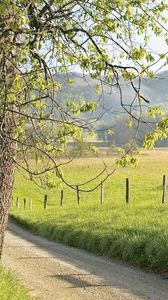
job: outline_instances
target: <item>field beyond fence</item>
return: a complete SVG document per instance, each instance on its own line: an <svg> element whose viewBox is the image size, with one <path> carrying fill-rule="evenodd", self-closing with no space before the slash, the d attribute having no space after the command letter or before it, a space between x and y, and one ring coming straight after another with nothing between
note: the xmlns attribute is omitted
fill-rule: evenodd
<svg viewBox="0 0 168 300"><path fill-rule="evenodd" d="M152 199L158 201L160 200L163 205L166 201L167 189L167 179L166 175L163 175L162 179L162 183L159 187L157 193L155 192L154 194L154 186L151 187L151 186L144 188L143 193L149 194L149 196L151 191L152 191L151 195ZM129 178L125 178L125 187L123 183L119 185L118 190L120 190L120 192L125 189L125 204L129 204L131 200L131 196L133 197L136 193L136 188L138 189L138 193L140 196L140 186L139 188L137 184L135 187L131 187ZM32 198L26 199L27 198L20 199L17 195L16 200L13 196L11 206L14 207L18 208L22 207L25 209L23 210L28 209L32 210L33 208L33 202ZM100 181L100 183L96 189L100 191L100 195L98 200L97 198L97 202L100 201L100 204L103 205L105 200L106 200L104 197L105 191L104 189L105 181ZM77 185L75 186L76 190L76 203L80 206L81 194L85 194L86 198L88 191L84 192L82 191L80 194L79 186ZM48 195L44 193L44 201L43 205L44 209L47 209L48 205L50 205L50 199L48 199ZM65 193L63 189L61 189L60 192L60 206L64 206L64 197L66 197ZM116 194L117 182L113 190ZM118 193L118 197L120 197L123 193L120 194ZM117 196L113 193L112 197ZM92 191L88 192L92 194ZM75 194L74 196L74 202L75 200ZM59 199L56 200L59 201Z"/></svg>

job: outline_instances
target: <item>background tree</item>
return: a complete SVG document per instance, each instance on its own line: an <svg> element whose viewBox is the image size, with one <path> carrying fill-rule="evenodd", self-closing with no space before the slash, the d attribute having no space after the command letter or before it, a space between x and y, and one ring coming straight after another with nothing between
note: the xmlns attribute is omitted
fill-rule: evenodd
<svg viewBox="0 0 168 300"><path fill-rule="evenodd" d="M141 81L142 76L153 76L150 67L162 60L162 65L167 64L167 53L152 54L149 45L150 35L162 36L167 42L166 18L163 13L168 9L165 1L142 0L116 0L112 1L106 0L35 0L31 1L23 0L2 0L0 4L0 111L0 249L1 256L4 234L12 189L14 165L27 171L32 179L45 172L54 171L64 182L66 178L62 175L56 158L64 150L66 142L69 137L79 142L83 142L83 134L87 131L92 132L96 127L96 120L89 120L79 115L96 109L99 103L82 101L78 103L71 101L64 103L59 101L57 91L61 88L57 77L60 72L67 72L67 82L71 84L68 75L69 68L78 65L78 69L96 79L96 89L103 93L103 85L108 85L113 89L117 89L120 94L120 102L125 111L137 122L137 129L141 122L146 123L143 113L148 102L140 93ZM151 146L160 137L164 137L167 133L167 119L165 118L157 127L156 131L146 137L145 144ZM129 83L134 94L133 98L125 104L122 89L123 82ZM43 164L32 164L30 158L43 159Z"/></svg>

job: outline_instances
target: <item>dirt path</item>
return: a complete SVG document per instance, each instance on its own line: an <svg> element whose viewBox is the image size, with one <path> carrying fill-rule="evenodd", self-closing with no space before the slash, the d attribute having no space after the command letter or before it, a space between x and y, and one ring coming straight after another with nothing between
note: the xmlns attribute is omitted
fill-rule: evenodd
<svg viewBox="0 0 168 300"><path fill-rule="evenodd" d="M13 224L9 224L9 229L6 235L3 262L8 268L24 281L29 290L31 295L36 298L41 300L45 299L52 300L119 300L141 299L164 300L168 300L168 280L165 280L156 275L150 274L97 257L80 250L49 241L26 231Z"/></svg>

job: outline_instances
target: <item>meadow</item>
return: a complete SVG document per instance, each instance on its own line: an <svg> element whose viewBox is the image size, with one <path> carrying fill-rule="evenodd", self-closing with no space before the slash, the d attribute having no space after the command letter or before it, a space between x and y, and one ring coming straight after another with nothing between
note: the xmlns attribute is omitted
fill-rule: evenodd
<svg viewBox="0 0 168 300"><path fill-rule="evenodd" d="M29 299L28 294L24 287L22 286L18 280L3 268L0 265L0 299L3 300L18 300L22 299L23 300L27 300Z"/></svg>
<svg viewBox="0 0 168 300"><path fill-rule="evenodd" d="M31 231L53 240L62 242L69 245L87 250L97 254L111 257L138 267L166 274L168 270L168 203L162 204L162 177L168 173L168 150L162 149L144 152L137 167L118 168L114 174L104 183L104 202L101 206L100 199L100 187L94 191L89 193L80 192L80 205L77 204L77 199L76 192L64 185L51 189L43 189L28 180L17 170L15 174L15 180L13 192L13 205L10 211L10 218ZM109 170L113 169L116 157L112 155L104 158L81 158L75 159L71 164L63 166L63 172L66 176L67 181L76 185L87 180L96 175L101 169L104 163L108 165ZM125 179L129 177L130 187L130 199L127 205L125 201ZM31 210L28 206L24 211L23 204L23 198L34 201ZM85 187L90 188L99 183L102 178L97 178L94 183L90 183ZM62 188L64 191L64 198L63 205L60 207L60 193ZM48 194L48 202L47 209L44 210L44 194ZM16 198L18 197L20 201L20 207L16 208Z"/></svg>

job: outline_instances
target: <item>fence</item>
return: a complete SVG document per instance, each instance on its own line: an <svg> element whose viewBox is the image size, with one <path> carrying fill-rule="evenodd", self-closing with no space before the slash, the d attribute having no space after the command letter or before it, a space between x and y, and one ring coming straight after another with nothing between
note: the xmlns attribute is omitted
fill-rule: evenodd
<svg viewBox="0 0 168 300"><path fill-rule="evenodd" d="M130 194L131 186L129 178L125 178L124 191L125 189L124 195L125 193L125 202L127 205L129 204L131 199ZM162 204L164 204L166 201L166 175L163 175L162 184L162 194L160 198ZM102 180L99 185L100 189L100 204L103 205L105 200L104 191L104 183ZM23 200L23 208L25 209L29 208L31 211L33 207L33 200L32 198L28 201L25 197ZM81 200L79 187L77 184L76 189L76 201L79 206L80 204L80 198ZM60 206L63 206L64 202L64 190L61 190L60 193ZM43 205L45 210L47 209L48 203L48 196L46 193L44 196L44 203ZM16 203L16 207L19 208L20 208L21 201L17 196L16 201L16 202L14 205L14 199L12 199L12 205L14 206Z"/></svg>

